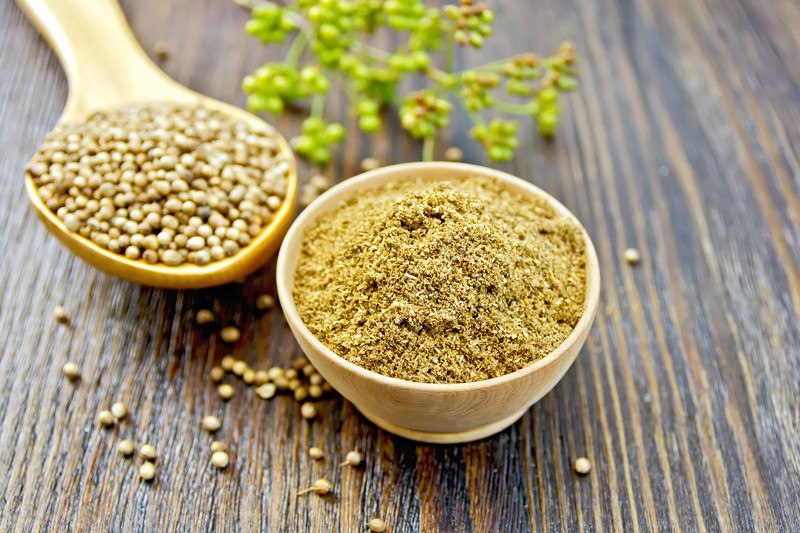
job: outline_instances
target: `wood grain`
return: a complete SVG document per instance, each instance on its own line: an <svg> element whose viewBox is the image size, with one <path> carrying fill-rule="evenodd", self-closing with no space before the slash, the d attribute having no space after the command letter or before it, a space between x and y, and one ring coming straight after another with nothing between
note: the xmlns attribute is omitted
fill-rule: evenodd
<svg viewBox="0 0 800 533"><path fill-rule="evenodd" d="M60 114L67 93L56 59L11 1L0 4L0 225L5 231L0 266L0 530L180 530L361 531L372 516L382 516L394 531L792 531L800 511L800 172L800 6L790 0L674 0L569 0L554 2L497 2L497 33L485 50L458 57L464 65L526 49L550 51L564 38L575 41L582 63L582 89L568 98L558 140L548 144L527 130L515 164L500 167L530 180L557 197L581 219L596 244L604 282L601 309L582 354L560 384L516 424L495 437L462 446L419 446L374 428L347 403L333 399L320 402L321 420L309 426L288 397L264 403L240 386L233 401L221 404L207 378L210 367L228 351L212 329L191 322L197 308L214 308L223 324L238 324L245 334L232 352L258 367L288 363L300 352L278 310L263 315L253 306L257 294L274 291L274 264L238 284L205 291L169 292L134 286L91 269L62 249L37 221L25 202L22 166ZM124 0L122 6L145 50L164 40L172 53L163 67L180 82L218 99L241 105L240 77L279 52L242 35L247 13L228 2ZM360 158L371 154L388 163L417 160L420 148L399 134L395 120L374 140L351 134L328 173L338 181L356 172ZM153 441L159 451L157 479L151 486L139 481L135 462L121 458L113 448L122 436ZM200 419L211 412L224 419L219 436L231 445L232 466L219 473L208 464L211 438L200 430ZM95 429L93 415L119 397L129 405L132 418L111 432ZM324 474L336 485L333 498L295 498L295 492ZM465 148L469 162L486 163L468 138L466 118L458 115L452 141ZM334 462L354 447L365 453L364 468L338 469ZM580 454L591 458L594 470L584 479L573 475L570 462ZM80 364L83 378L73 386L59 371L68 358ZM628 245L641 249L644 261L632 269L620 257ZM304 455L310 443L323 445L329 460L315 464ZM72 319L68 328L51 318L56 304L65 305ZM332 115L352 124L340 100L329 108ZM275 124L289 136L298 129L290 116Z"/></svg>

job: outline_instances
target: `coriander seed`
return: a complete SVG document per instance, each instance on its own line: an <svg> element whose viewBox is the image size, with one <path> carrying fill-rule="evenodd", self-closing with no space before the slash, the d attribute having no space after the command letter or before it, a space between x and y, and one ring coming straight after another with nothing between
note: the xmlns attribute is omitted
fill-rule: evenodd
<svg viewBox="0 0 800 533"><path fill-rule="evenodd" d="M202 418L201 424L204 430L213 433L220 429L221 425L221 421L216 416L208 415Z"/></svg>
<svg viewBox="0 0 800 533"><path fill-rule="evenodd" d="M269 379L273 380L273 381L278 378L284 376L284 372L282 368L278 367L271 367L268 371L268 375Z"/></svg>
<svg viewBox="0 0 800 533"><path fill-rule="evenodd" d="M309 391L306 387L300 386L293 390L293 393L295 401L302 401L306 399L309 395Z"/></svg>
<svg viewBox="0 0 800 533"><path fill-rule="evenodd" d="M310 376L317 372L316 371L312 364L309 363L302 368L302 374L306 376Z"/></svg>
<svg viewBox="0 0 800 533"><path fill-rule="evenodd" d="M318 373L315 372L309 376L309 383L312 385L321 385L323 381L323 380L322 376Z"/></svg>
<svg viewBox="0 0 800 533"><path fill-rule="evenodd" d="M68 380L73 381L78 378L80 373L78 365L71 361L64 364L62 368L62 373Z"/></svg>
<svg viewBox="0 0 800 533"><path fill-rule="evenodd" d="M289 381L282 375L272 380L274 384L279 390L284 390L289 388Z"/></svg>
<svg viewBox="0 0 800 533"><path fill-rule="evenodd" d="M362 455L358 451L352 450L354 451L350 451L346 454L344 462L340 463L340 466L350 466L354 467L360 465L362 459Z"/></svg>
<svg viewBox="0 0 800 533"><path fill-rule="evenodd" d="M201 309L196 313L195 318L197 324L202 325L212 323L215 319L213 312L207 309Z"/></svg>
<svg viewBox="0 0 800 533"><path fill-rule="evenodd" d="M371 157L367 157L361 161L361 167L363 171L369 171L377 169L381 166L380 162L375 158Z"/></svg>
<svg viewBox="0 0 800 533"><path fill-rule="evenodd" d="M266 383L257 387L255 390L257 396L262 399L269 399L275 396L276 392L276 385L272 383Z"/></svg>
<svg viewBox="0 0 800 533"><path fill-rule="evenodd" d="M301 385L301 381L298 379L290 379L292 380L288 380L287 387L290 391L294 391L298 389Z"/></svg>
<svg viewBox="0 0 800 533"><path fill-rule="evenodd" d="M69 322L69 318L63 306L56 306L54 309L54 317L59 323L66 324Z"/></svg>
<svg viewBox="0 0 800 533"><path fill-rule="evenodd" d="M141 446L139 450L139 455L144 459L148 461L154 461L157 455L156 450L154 446L146 443Z"/></svg>
<svg viewBox="0 0 800 533"><path fill-rule="evenodd" d="M463 152L460 148L453 146L444 151L444 158L448 161L458 162L463 160L463 156L464 156Z"/></svg>
<svg viewBox="0 0 800 533"><path fill-rule="evenodd" d="M380 533L384 532L386 528L386 523L381 519L376 517L371 519L368 523L368 529L372 532L376 533Z"/></svg>
<svg viewBox="0 0 800 533"><path fill-rule="evenodd" d="M254 384L258 386L265 384L269 381L269 377L267 371L260 370L255 372Z"/></svg>
<svg viewBox="0 0 800 533"><path fill-rule="evenodd" d="M217 389L218 395L222 400L227 401L231 399L234 395L234 388L229 384L221 384Z"/></svg>
<svg viewBox="0 0 800 533"><path fill-rule="evenodd" d="M234 343L238 341L241 336L240 332L238 328L231 326L223 328L220 332L220 336L223 341L227 343Z"/></svg>
<svg viewBox="0 0 800 533"><path fill-rule="evenodd" d="M151 461L146 461L139 467L139 474L142 479L146 481L151 481L155 476L155 466Z"/></svg>
<svg viewBox="0 0 800 533"><path fill-rule="evenodd" d="M220 366L213 366L210 372L210 378L214 383L218 383L222 381L226 375L226 371Z"/></svg>
<svg viewBox="0 0 800 533"><path fill-rule="evenodd" d="M232 369L234 374L239 377L242 377L243 375L249 368L248 364L244 361L238 359L234 364Z"/></svg>
<svg viewBox="0 0 800 533"><path fill-rule="evenodd" d="M212 453L211 462L216 468L221 469L226 468L229 464L229 454L225 451L216 451Z"/></svg>
<svg viewBox="0 0 800 533"><path fill-rule="evenodd" d="M256 372L251 369L248 368L242 375L242 379L246 385L252 385L255 381L255 376Z"/></svg>
<svg viewBox="0 0 800 533"><path fill-rule="evenodd" d="M275 302L274 297L268 294L259 295L256 301L256 307L260 310L266 310L270 309L274 306Z"/></svg>
<svg viewBox="0 0 800 533"><path fill-rule="evenodd" d="M309 492L312 492L321 496L327 495L331 492L332 484L326 479L322 478L315 480L311 487L300 491L297 494L298 496L303 495Z"/></svg>
<svg viewBox="0 0 800 533"><path fill-rule="evenodd" d="M169 56L169 50L168 46L165 42L161 41L157 41L154 46L154 52L157 58L162 61L167 59Z"/></svg>
<svg viewBox="0 0 800 533"><path fill-rule="evenodd" d="M224 370L229 372L233 370L233 366L237 360L232 357L233 356L227 355L222 358L220 365Z"/></svg>
<svg viewBox="0 0 800 533"><path fill-rule="evenodd" d="M314 446L310 448L309 447L308 453L310 457L314 460L320 460L324 458L324 454L323 450L319 447Z"/></svg>
<svg viewBox="0 0 800 533"><path fill-rule="evenodd" d="M287 368L289 369L285 369L283 374L286 379L288 380L292 380L297 378L298 376L298 372L296 369L292 368Z"/></svg>
<svg viewBox="0 0 800 533"><path fill-rule="evenodd" d="M310 385L308 388L308 394L311 398L316 399L321 398L323 395L323 388L317 385Z"/></svg>
<svg viewBox="0 0 800 533"><path fill-rule="evenodd" d="M228 451L226 446L223 442L219 441L213 441L211 445L211 449L212 453L215 452L220 452L220 451L224 452Z"/></svg>
<svg viewBox="0 0 800 533"><path fill-rule="evenodd" d="M128 413L127 407L122 401L116 401L111 407L111 412L117 420L121 420L125 418Z"/></svg>
<svg viewBox="0 0 800 533"><path fill-rule="evenodd" d="M299 357L295 359L292 363L291 367L298 371L302 369L305 365L309 364L309 363L308 359L304 356L299 356Z"/></svg>
<svg viewBox="0 0 800 533"><path fill-rule="evenodd" d="M585 457L580 457L575 460L573 467L575 472L580 475L587 475L590 471L592 466L590 460Z"/></svg>
<svg viewBox="0 0 800 533"><path fill-rule="evenodd" d="M135 446L133 441L129 439L125 439L120 441L117 447L120 454L127 457L132 455L135 450Z"/></svg>
<svg viewBox="0 0 800 533"><path fill-rule="evenodd" d="M637 249L633 248L629 248L624 251L624 258L627 263L631 265L635 265L641 261L641 254Z"/></svg>
<svg viewBox="0 0 800 533"><path fill-rule="evenodd" d="M111 411L107 410L101 410L97 416L97 421L100 425L104 427L108 427L113 426L115 422L115 418Z"/></svg>
<svg viewBox="0 0 800 533"><path fill-rule="evenodd" d="M317 410L314 404L310 402L306 402L301 405L301 416L306 419L310 420L315 418L317 414Z"/></svg>

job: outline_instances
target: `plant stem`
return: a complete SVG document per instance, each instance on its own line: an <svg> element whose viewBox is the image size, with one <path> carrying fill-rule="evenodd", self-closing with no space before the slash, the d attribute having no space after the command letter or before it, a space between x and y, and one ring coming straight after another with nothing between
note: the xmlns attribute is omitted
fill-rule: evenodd
<svg viewBox="0 0 800 533"><path fill-rule="evenodd" d="M451 33L447 41L446 50L446 54L445 71L448 73L452 73L454 68L455 60L455 39Z"/></svg>
<svg viewBox="0 0 800 533"><path fill-rule="evenodd" d="M528 115L529 113L526 104L519 104L501 101L495 100L494 105L495 109L507 113L519 115Z"/></svg>
<svg viewBox="0 0 800 533"><path fill-rule="evenodd" d="M315 118L322 118L324 108L325 100L325 94L315 94L312 100L311 112L310 115Z"/></svg>
<svg viewBox="0 0 800 533"><path fill-rule="evenodd" d="M433 160L434 151L435 137L431 136L424 139L422 150L422 160L428 162Z"/></svg>
<svg viewBox="0 0 800 533"><path fill-rule="evenodd" d="M284 63L286 66L295 67L297 64L308 41L308 37L304 31L299 31L287 53Z"/></svg>

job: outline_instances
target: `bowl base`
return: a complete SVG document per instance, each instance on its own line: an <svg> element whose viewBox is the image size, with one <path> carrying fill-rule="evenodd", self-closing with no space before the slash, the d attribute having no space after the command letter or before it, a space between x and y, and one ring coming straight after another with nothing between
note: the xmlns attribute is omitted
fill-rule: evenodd
<svg viewBox="0 0 800 533"><path fill-rule="evenodd" d="M382 429L399 436L416 441L434 444L452 444L470 442L491 436L505 429L517 421L530 409L530 404L524 408L501 420L459 432L431 432L418 430L397 425L375 416L361 412L363 416Z"/></svg>

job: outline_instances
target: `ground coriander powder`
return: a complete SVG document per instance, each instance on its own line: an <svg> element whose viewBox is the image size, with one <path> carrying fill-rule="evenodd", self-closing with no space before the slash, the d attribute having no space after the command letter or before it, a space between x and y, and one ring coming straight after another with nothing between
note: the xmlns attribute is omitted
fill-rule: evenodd
<svg viewBox="0 0 800 533"><path fill-rule="evenodd" d="M586 280L585 232L571 219L559 214L546 198L534 198L507 191L499 182L485 177L429 182L412 178L360 194L319 218L305 233L295 278L294 296L299 314L312 333L337 354L355 364L387 376L423 383L466 383L501 376L525 367L555 349L572 331L583 311Z"/></svg>

